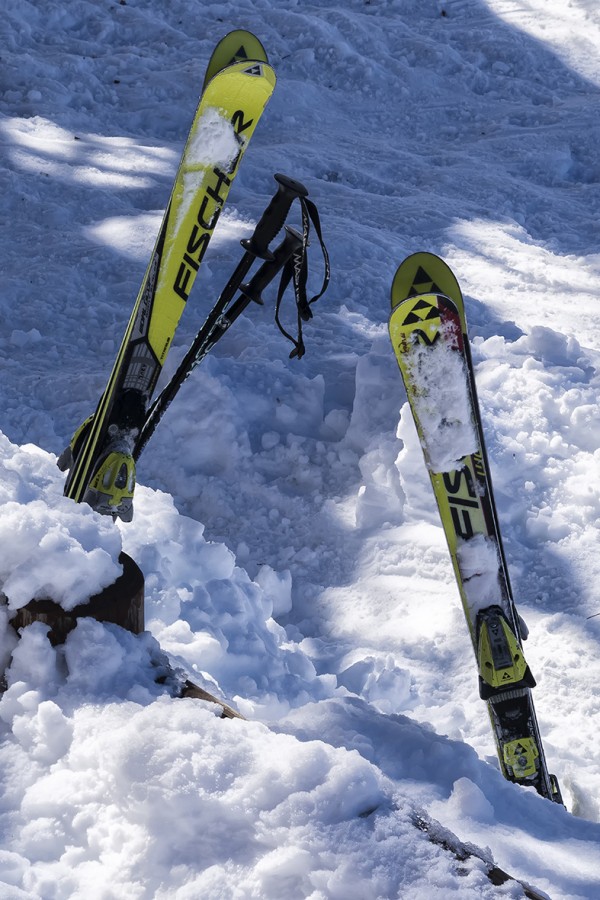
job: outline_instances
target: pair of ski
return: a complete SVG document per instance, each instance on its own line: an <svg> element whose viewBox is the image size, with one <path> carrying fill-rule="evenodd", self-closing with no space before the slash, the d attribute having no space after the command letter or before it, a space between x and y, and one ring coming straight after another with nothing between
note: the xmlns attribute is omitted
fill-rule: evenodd
<svg viewBox="0 0 600 900"><path fill-rule="evenodd" d="M248 144L277 81L261 42L249 32L237 30L226 35L217 46L208 64L200 101L196 110L161 227L108 383L93 414L79 427L57 464L67 475L64 494L78 502L86 502L99 512L128 521L132 519L136 461L184 379L250 302L262 303L261 292L285 265L294 273L302 271L307 242L310 216L319 232L318 217L303 185L277 174L278 189L249 240L243 241L244 255L171 382L153 403L152 397L181 316L207 248ZM298 197L302 203L304 234L287 227L285 238L273 252L268 248L283 226L292 203ZM244 281L256 259L263 262L251 280Z"/></svg>
<svg viewBox="0 0 600 900"><path fill-rule="evenodd" d="M249 241L243 242L245 254L167 388L151 403L156 384L204 255L251 136L275 86L275 76L261 42L248 31L234 31L218 44L209 62L200 99L159 234L113 369L95 413L81 425L58 464L69 471L64 494L128 522L133 514L135 462L182 382L250 301L261 302L261 291L307 242L307 225L302 236L290 228L273 254L268 247L282 227L294 198L303 201L303 224L308 214L305 188L293 181L277 175L278 190ZM542 796L561 802L557 780L548 773L531 696L535 682L522 652L523 625L515 608L499 529L481 423L460 288L448 266L432 254L415 254L401 265L393 282L390 334L428 466L478 664L481 696L487 703L503 773L509 780L534 786ZM310 317L310 309L295 280L299 319ZM243 282L256 258L264 261L249 283ZM303 348L300 335L294 353L301 356Z"/></svg>
<svg viewBox="0 0 600 900"><path fill-rule="evenodd" d="M439 510L477 662L481 698L486 701L495 738L501 769L507 780L534 787L543 797L562 803L558 781L548 771L531 694L535 681L524 657L522 642L527 635L513 598L494 499L467 332L464 305L460 287L449 267L432 253L416 253L404 261L397 270L391 290L392 311L389 323L390 337L401 372Z"/></svg>

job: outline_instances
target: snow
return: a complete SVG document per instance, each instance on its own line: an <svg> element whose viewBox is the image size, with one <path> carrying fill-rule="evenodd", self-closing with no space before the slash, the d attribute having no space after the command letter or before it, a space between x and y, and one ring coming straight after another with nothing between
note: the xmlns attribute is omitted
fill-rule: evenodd
<svg viewBox="0 0 600 900"><path fill-rule="evenodd" d="M432 473L451 472L462 468L461 459L478 451L478 442L470 411L471 403L466 372L462 356L442 341L430 346L418 343L412 344L406 355L406 365L412 386L414 410L422 431L422 443L428 467Z"/></svg>
<svg viewBox="0 0 600 900"><path fill-rule="evenodd" d="M198 118L196 126L190 134L186 149L186 164L183 174L183 192L177 208L177 227L183 227L183 223L189 215L204 177L204 170L210 166L216 166L228 172L240 150L233 126L218 109L208 107Z"/></svg>
<svg viewBox="0 0 600 900"><path fill-rule="evenodd" d="M413 825L415 815L429 816L515 876L555 898L596 898L600 892L600 759L597 736L600 626L599 333L596 324L600 268L597 116L600 20L595 0L402 0L299 3L295 0L71 2L1 1L2 80L0 97L2 286L0 292L0 585L9 606L0 606L0 665L12 658L0 707L0 895L7 898L341 898L519 897L519 885L491 886L478 859L460 861ZM250 28L266 46L279 81L240 167L177 332L165 375L172 372L241 255L240 239L249 236L276 187L271 174L281 171L305 183L320 212L332 264L332 284L305 329L306 355L298 362L273 323L273 292L247 310L187 382L140 460L133 523L119 527L62 497L64 479L54 462L102 392L152 249L213 45L233 28ZM390 284L399 261L423 249L447 260L463 290L496 497L517 606L530 628L526 658L538 683L533 693L550 768L560 779L568 811L502 779L478 690L472 650L421 451L387 333ZM123 549L145 572L147 632L139 636L83 618L62 647L52 648L40 623L15 636L6 619L30 598L51 596L67 608L115 580ZM208 703L172 699L157 678L165 653L190 676L236 704L247 720L221 720ZM317 290L322 275L315 246L311 282Z"/></svg>
<svg viewBox="0 0 600 900"><path fill-rule="evenodd" d="M33 599L52 598L67 611L114 582L122 570L117 560L121 547L120 537L109 521L103 521L88 507L83 514L63 497L52 459L39 448L32 445L17 447L0 434L0 493L2 513L0 520L0 542L3 551L0 563L0 582L10 610L18 609Z"/></svg>
<svg viewBox="0 0 600 900"><path fill-rule="evenodd" d="M206 166L212 163L227 169L239 151L239 145L232 125L219 111L210 107L199 119L197 131L190 138L187 149L187 157L191 165Z"/></svg>
<svg viewBox="0 0 600 900"><path fill-rule="evenodd" d="M464 581L466 600L475 621L478 611L494 604L502 606L502 596L498 579L500 564L496 542L481 535L475 535L472 540L460 541L457 548L457 558Z"/></svg>

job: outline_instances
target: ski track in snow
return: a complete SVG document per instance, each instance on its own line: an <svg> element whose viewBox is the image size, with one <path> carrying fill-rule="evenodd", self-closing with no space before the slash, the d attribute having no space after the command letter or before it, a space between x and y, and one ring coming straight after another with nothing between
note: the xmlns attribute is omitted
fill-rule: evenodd
<svg viewBox="0 0 600 900"><path fill-rule="evenodd" d="M477 861L460 863L410 824L413 809L423 809L462 838L490 850L499 866L555 898L596 898L600 891L600 760L598 748L600 450L598 287L600 269L598 124L600 17L595 0L424 0L204 3L194 0L0 2L0 93L2 289L0 293L0 498L1 582L12 608L49 593L66 606L113 580L120 543L145 571L147 628L141 639L87 620L55 651L35 625L16 642L1 607L0 659L12 661L1 709L0 893L8 898L396 898L521 896L518 886L491 887ZM319 208L332 266L332 283L305 329L306 357L289 361L290 346L273 325L273 288L262 307L249 308L187 382L139 462L134 523L117 529L61 497L63 480L53 462L102 392L156 237L212 46L233 27L253 30L266 47L279 82L246 154L188 303L164 375L172 372L241 255L241 248L276 187L271 174L281 171L304 183ZM496 497L517 604L530 629L526 657L539 683L533 694L550 768L557 773L571 814L501 779L477 685L474 661L422 455L387 334L390 283L399 261L418 249L438 253L451 265L463 290ZM177 663L235 701L251 722L222 722L196 701L171 701L154 681L155 638ZM313 241L310 285L320 284L319 253Z"/></svg>

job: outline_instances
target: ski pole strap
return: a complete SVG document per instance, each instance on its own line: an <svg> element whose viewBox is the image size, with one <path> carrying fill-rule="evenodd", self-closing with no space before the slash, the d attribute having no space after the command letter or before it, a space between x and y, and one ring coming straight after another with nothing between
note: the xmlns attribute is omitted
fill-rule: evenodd
<svg viewBox="0 0 600 900"><path fill-rule="evenodd" d="M305 352L302 330L303 324L313 318L310 306L322 296L328 287L330 276L330 266L329 255L323 239L319 215L316 205L305 196L300 198L302 213L302 242L283 269L276 302L275 321L280 331L294 346L289 358L301 358ZM323 256L324 268L323 282L319 291L309 301L307 296L308 262L307 252L311 222L317 236ZM293 281L297 315L297 335L295 338L283 327L280 316L280 309L283 296L290 281Z"/></svg>
<svg viewBox="0 0 600 900"><path fill-rule="evenodd" d="M323 239L320 219L316 205L306 197L301 198L302 209L304 242L303 246L304 252L300 275L301 285L301 295L296 294L300 313L305 322L312 317L310 306L324 294L328 286L330 278L330 264L329 255ZM306 249L309 244L310 221L312 223L319 242L323 257L324 269L324 276L320 291L306 302L306 286L308 270Z"/></svg>
<svg viewBox="0 0 600 900"><path fill-rule="evenodd" d="M267 247L282 228L294 199L307 196L307 190L301 183L281 174L276 174L274 177L278 185L277 189L263 213L250 238L241 240L241 244L245 251L243 256L221 293L209 316L216 320L234 298L243 280L257 258L272 260L274 255Z"/></svg>
<svg viewBox="0 0 600 900"><path fill-rule="evenodd" d="M264 262L248 283L241 284L239 289L244 297L263 306L262 292L289 260L303 245L303 236L295 229L289 226L285 226L285 238L271 254L272 259Z"/></svg>

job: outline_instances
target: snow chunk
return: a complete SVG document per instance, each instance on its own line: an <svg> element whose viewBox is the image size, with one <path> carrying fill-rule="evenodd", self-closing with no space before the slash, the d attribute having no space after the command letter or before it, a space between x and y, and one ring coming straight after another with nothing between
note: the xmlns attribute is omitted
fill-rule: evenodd
<svg viewBox="0 0 600 900"><path fill-rule="evenodd" d="M42 336L38 329L33 328L26 332L22 330L16 329L12 331L10 339L11 345L20 348L37 344L42 340Z"/></svg>
<svg viewBox="0 0 600 900"><path fill-rule="evenodd" d="M338 674L338 682L349 690L361 696L379 710L387 714L392 714L405 707L410 697L411 677L409 671L398 666L393 656L389 655L382 659L370 655L354 662Z"/></svg>
<svg viewBox="0 0 600 900"><path fill-rule="evenodd" d="M459 542L457 549L457 555L460 569L463 576L463 582L468 604L474 615L479 610L494 604L503 605L498 576L500 565L497 546L493 540L482 535L476 535L466 541Z"/></svg>
<svg viewBox="0 0 600 900"><path fill-rule="evenodd" d="M197 129L190 137L186 150L186 164L208 166L218 165L225 169L231 165L237 154L240 146L231 122L216 108L208 108L200 118Z"/></svg>
<svg viewBox="0 0 600 900"><path fill-rule="evenodd" d="M218 167L225 171L229 170L240 149L233 126L217 109L209 108L203 114L194 133L190 135L185 154L185 167L182 173L183 192L177 214L179 228L185 220L198 196L198 192L202 185L207 167Z"/></svg>
<svg viewBox="0 0 600 900"><path fill-rule="evenodd" d="M22 690L11 690L16 685L26 686L27 691L38 691L46 697L53 696L57 691L61 676L57 651L46 638L50 627L39 622L35 622L23 629L21 638L15 646L10 667L6 672L6 678L9 689L3 696L0 705L0 717L6 720L5 710L12 708L13 698L22 695Z"/></svg>
<svg viewBox="0 0 600 900"><path fill-rule="evenodd" d="M96 547L89 536L96 536L96 529L80 528L79 509L73 511L64 509L59 516L42 501L35 501L25 506L14 503L4 504L0 521L0 542L7 552L0 566L0 578L11 609L20 608L33 599L50 598L67 610L86 601L116 579L122 571L114 561L112 556L117 550L119 541L108 537L108 548Z"/></svg>
<svg viewBox="0 0 600 900"><path fill-rule="evenodd" d="M124 549L147 574L145 589L147 626L167 652L178 659L194 680L198 673L210 675L246 715L256 715L255 703L259 703L264 719L278 718L301 698L326 696L335 686L335 676L318 676L310 659L275 620L272 615L283 615L290 611L292 580L289 571L277 572L267 565L262 566L254 581L235 562L234 554L222 544L206 542L201 524L178 513L170 496L137 485L136 492L136 529L123 526Z"/></svg>
<svg viewBox="0 0 600 900"><path fill-rule="evenodd" d="M271 605L273 616L281 616L290 612L292 608L292 577L289 569L279 573L275 571L269 566L265 564L260 568L256 578L256 583L260 585L264 592L265 598Z"/></svg>
<svg viewBox="0 0 600 900"><path fill-rule="evenodd" d="M72 723L64 715L60 708L51 699L41 702L34 716L24 715L13 721L12 732L19 743L29 754L32 758L44 764L50 765L62 757L68 750L72 739L73 731Z"/></svg>
<svg viewBox="0 0 600 900"><path fill-rule="evenodd" d="M464 364L460 354L449 349L442 342L432 346L416 345L410 350L409 365L415 388L412 394L413 407L421 428L421 440L428 468L435 473L452 471L460 467L459 461L478 449L477 435L471 415L471 402Z"/></svg>
<svg viewBox="0 0 600 900"><path fill-rule="evenodd" d="M10 610L20 608L33 599L51 599L67 610L84 602L110 584L122 573L117 561L121 548L120 534L110 520L97 514L85 504L76 504L61 495L62 480L50 455L32 446L16 448L0 433L0 544L3 550L0 560L0 588L7 598Z"/></svg>
<svg viewBox="0 0 600 900"><path fill-rule="evenodd" d="M493 806L485 796L479 787L468 778L462 777L456 781L450 798L447 805L450 812L457 816L462 815L486 824L495 822L495 812Z"/></svg>

